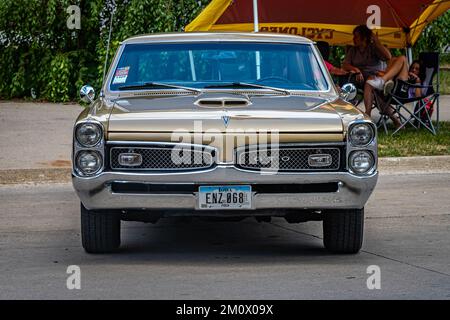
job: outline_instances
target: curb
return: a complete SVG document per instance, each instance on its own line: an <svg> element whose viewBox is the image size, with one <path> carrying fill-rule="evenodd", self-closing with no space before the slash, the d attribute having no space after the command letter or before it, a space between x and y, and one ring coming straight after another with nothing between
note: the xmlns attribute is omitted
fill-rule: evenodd
<svg viewBox="0 0 450 320"><path fill-rule="evenodd" d="M378 158L378 168L381 175L404 174L420 174L443 173L450 173L450 156L422 156L418 157ZM22 169L8 169L0 170L0 185L36 183L67 183L71 182L72 167L64 167L62 168L44 168Z"/></svg>
<svg viewBox="0 0 450 320"><path fill-rule="evenodd" d="M0 170L0 185L15 184L38 183L67 183L71 181L71 168L40 168L38 169L12 169Z"/></svg>
<svg viewBox="0 0 450 320"><path fill-rule="evenodd" d="M450 173L450 156L445 155L443 156L428 156L406 157L396 157L378 158L378 164L380 174L413 174L440 173Z"/></svg>

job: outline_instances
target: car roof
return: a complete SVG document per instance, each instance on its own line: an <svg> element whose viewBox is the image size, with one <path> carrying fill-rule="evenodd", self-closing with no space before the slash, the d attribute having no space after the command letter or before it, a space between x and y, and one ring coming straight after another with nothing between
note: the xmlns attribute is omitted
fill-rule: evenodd
<svg viewBox="0 0 450 320"><path fill-rule="evenodd" d="M264 42L276 42L291 43L312 44L314 42L307 38L296 35L260 32L256 33L244 32L188 32L184 33L180 32L178 33L159 33L135 36L127 39L121 43L124 44L150 43L161 42L190 42L194 41L198 42L207 41L223 41Z"/></svg>

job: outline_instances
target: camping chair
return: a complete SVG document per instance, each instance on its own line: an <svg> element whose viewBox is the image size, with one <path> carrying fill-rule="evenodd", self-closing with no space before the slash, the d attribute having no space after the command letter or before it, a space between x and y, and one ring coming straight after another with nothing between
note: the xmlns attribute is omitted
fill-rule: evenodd
<svg viewBox="0 0 450 320"><path fill-rule="evenodd" d="M439 111L439 83L435 92L433 85L433 80L435 75L439 73L439 53L421 53L419 57L420 63L423 70L421 78L423 80L422 85L416 85L397 79L394 87L391 93L385 98L384 103L393 107L395 112L399 117L402 125L393 132L392 136L408 124L417 129L421 127L425 128L436 136L436 130L432 122L431 118L435 103L437 107L437 116ZM387 133L387 128L386 123L389 118L388 114L383 109L381 105L383 97L377 92L375 95L375 102L380 112L380 118L377 124L379 128L382 124ZM409 92L418 88L421 89L422 94L418 97L409 97ZM414 103L415 105L413 112L405 106L409 103Z"/></svg>

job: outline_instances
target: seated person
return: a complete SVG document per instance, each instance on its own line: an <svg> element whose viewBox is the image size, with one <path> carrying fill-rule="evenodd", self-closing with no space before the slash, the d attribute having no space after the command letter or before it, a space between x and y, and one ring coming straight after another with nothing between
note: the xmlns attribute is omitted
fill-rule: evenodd
<svg viewBox="0 0 450 320"><path fill-rule="evenodd" d="M377 90L383 90L385 95L391 92L395 85L393 79L399 79L408 83L419 85L421 84L420 73L421 69L419 60L414 60L410 67L408 68L407 60L405 56L401 56L392 59L389 63L388 67L385 72L381 72L375 77L367 80L366 84ZM394 114L392 107L389 105L382 105L381 107L386 114L388 114L393 121L396 128L402 125L401 124L398 118ZM419 97L423 94L421 88L409 88L407 95L403 98L410 98Z"/></svg>
<svg viewBox="0 0 450 320"><path fill-rule="evenodd" d="M326 60L324 60L326 66L331 75L340 76L348 75L349 73L349 72L341 68L336 67Z"/></svg>
<svg viewBox="0 0 450 320"><path fill-rule="evenodd" d="M409 69L408 78L408 83L418 85L422 85L422 81L420 77L422 73L422 68L419 60L414 60L411 65ZM423 96L422 88L410 88L408 92L408 98L419 97ZM430 101L427 99L425 99L425 102L427 103Z"/></svg>
<svg viewBox="0 0 450 320"><path fill-rule="evenodd" d="M392 80L399 79L406 82L413 84L421 85L420 72L420 62L417 60L414 61L408 69L408 64L406 56L400 56L392 59L389 63L388 68L384 72L380 72L377 76L373 78L368 80L367 83L375 89L379 90L383 90L385 95L390 92L391 92L394 86L394 81ZM410 88L408 95L408 98L419 97L421 96L421 88Z"/></svg>
<svg viewBox="0 0 450 320"><path fill-rule="evenodd" d="M354 46L349 48L342 66L345 71L356 73L357 86L364 87L364 101L366 108L366 113L370 118L373 101L373 87L364 85L368 78L376 76L379 71L384 70L383 65L383 61L389 61L392 57L390 51L382 45L377 36L365 25L360 25L353 30L353 38Z"/></svg>
<svg viewBox="0 0 450 320"><path fill-rule="evenodd" d="M349 72L341 68L336 67L331 64L328 60L329 60L330 50L329 45L327 42L323 41L317 41L317 46L324 60L326 66L331 75L340 76L347 75L350 73Z"/></svg>

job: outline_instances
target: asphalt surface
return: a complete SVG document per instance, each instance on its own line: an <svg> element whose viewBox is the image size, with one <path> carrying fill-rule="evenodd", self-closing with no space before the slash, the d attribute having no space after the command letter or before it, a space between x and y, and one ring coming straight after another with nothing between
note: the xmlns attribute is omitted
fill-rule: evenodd
<svg viewBox="0 0 450 320"><path fill-rule="evenodd" d="M71 161L73 126L78 115L83 109L77 104L35 103L22 102L0 101L0 170L9 169L50 168L71 167Z"/></svg>
<svg viewBox="0 0 450 320"><path fill-rule="evenodd" d="M268 223L258 223L252 219L231 223L194 221L187 223L167 219L155 225L132 222L122 223L122 249L118 254L93 255L85 254L80 244L79 202L70 184L8 185L0 186L0 299L278 299L450 299L450 172L437 174L381 175L376 189L366 207L364 248L358 255L333 255L326 252L322 245L321 223L289 224L280 218ZM66 285L68 265L78 265L81 270L81 290L68 290ZM381 271L381 289L369 290L366 283L368 277L367 268L372 265L379 266Z"/></svg>

